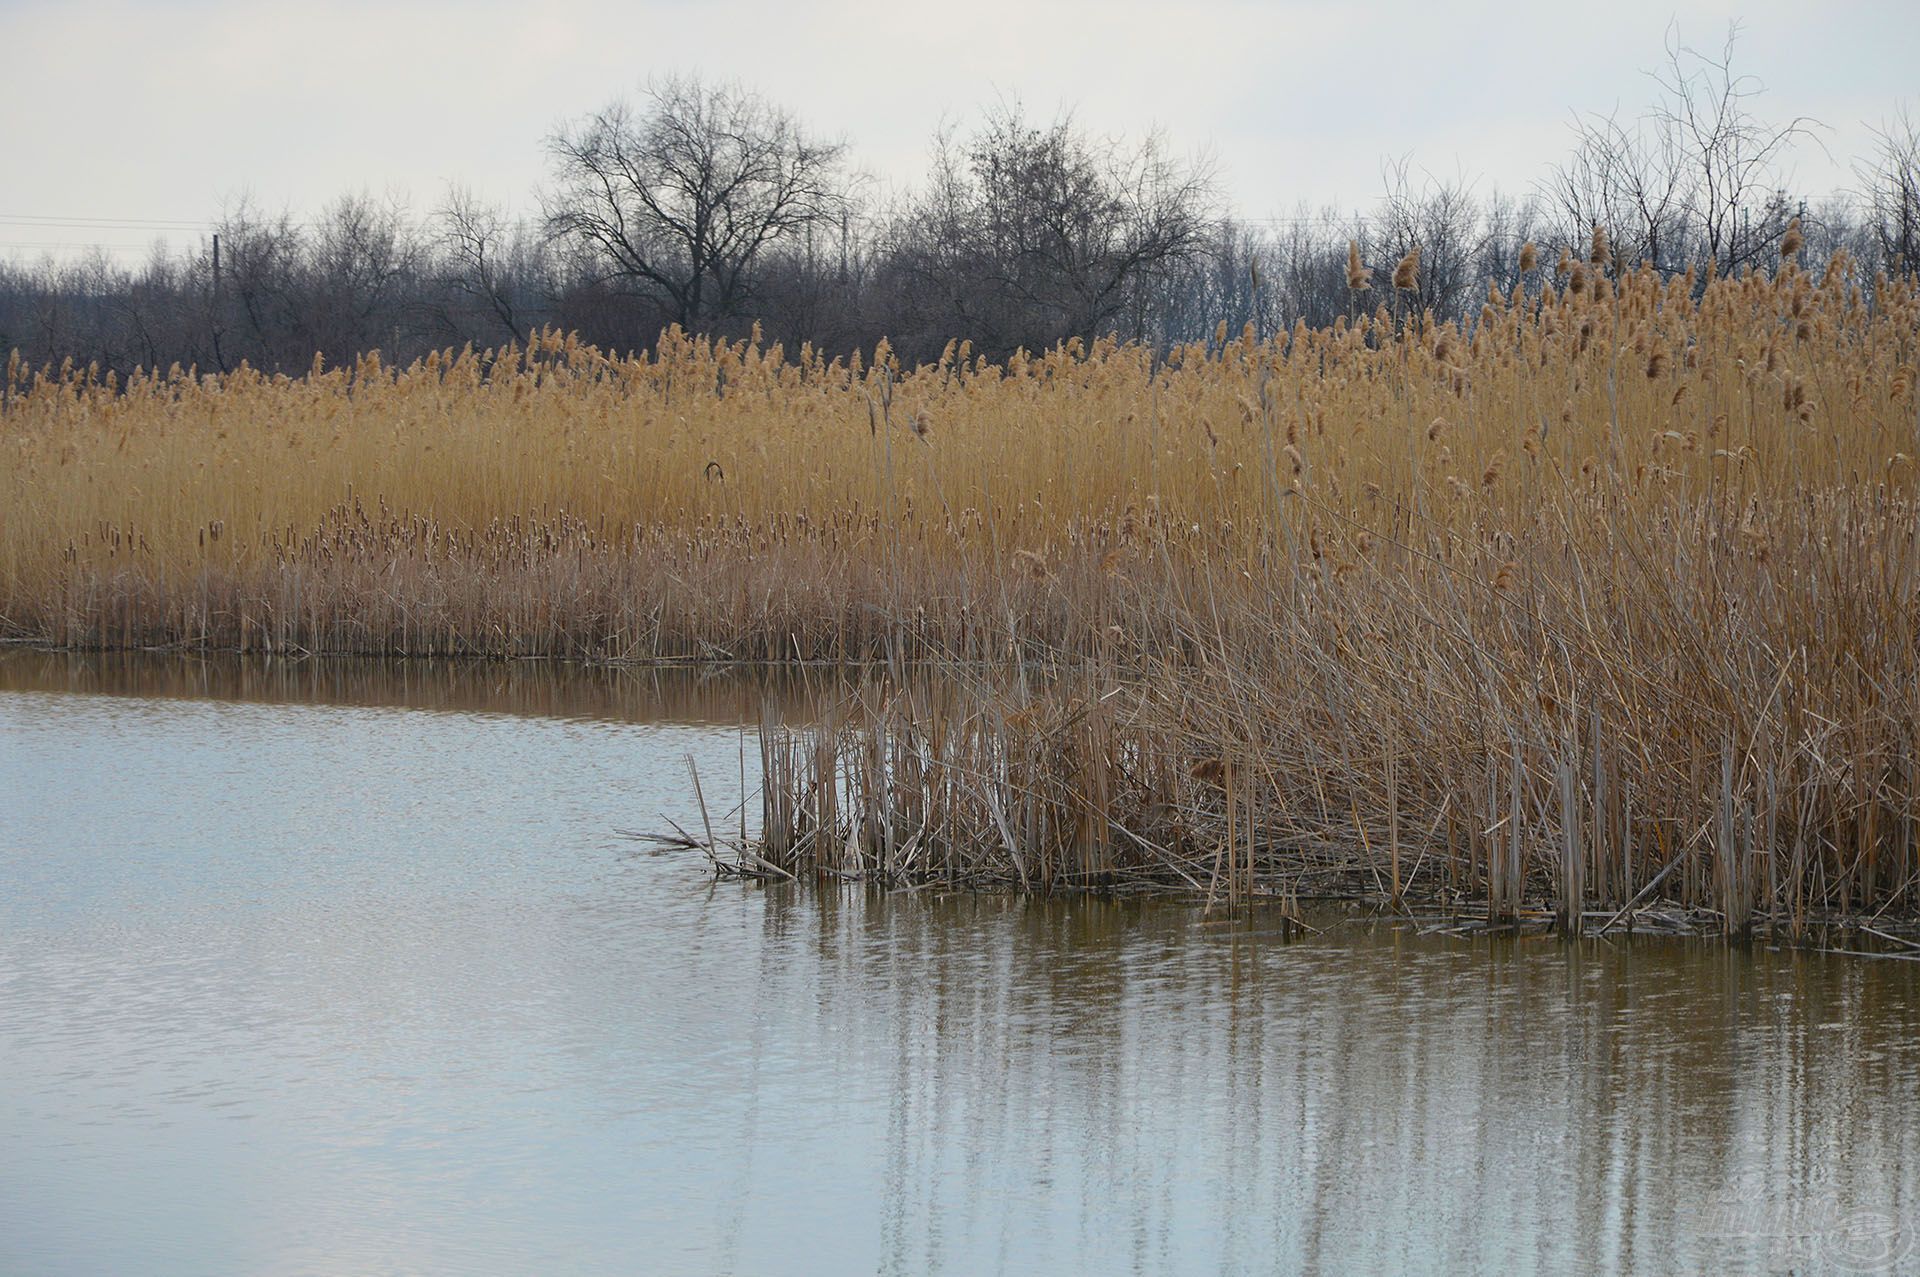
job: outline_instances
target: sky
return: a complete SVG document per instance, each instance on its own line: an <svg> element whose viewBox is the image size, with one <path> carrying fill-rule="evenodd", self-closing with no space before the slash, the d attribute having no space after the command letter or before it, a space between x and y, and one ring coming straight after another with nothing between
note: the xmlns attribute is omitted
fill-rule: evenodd
<svg viewBox="0 0 1920 1277"><path fill-rule="evenodd" d="M543 141L563 122L643 90L648 78L683 72L742 83L791 110L818 134L843 140L881 192L909 187L923 171L931 137L944 120L965 127L986 105L1011 98L1042 119L1069 109L1093 131L1133 138L1157 127L1177 151L1211 156L1228 203L1244 216L1288 218L1306 207L1364 207L1381 189L1383 159L1404 156L1414 172L1521 194L1570 150L1574 113L1644 110L1671 30L1685 43L1717 51L1736 19L1735 65L1765 88L1754 107L1766 118L1814 117L1826 127L1791 157L1796 187L1821 193L1848 185L1852 161L1872 147L1871 128L1920 100L1920 3L1609 3L1604 9L1471 3L1069 3L659 0L281 5L268 0L103 4L0 0L0 119L8 123L0 167L0 255L36 255L94 241L136 260L160 237L187 244L236 199L306 217L346 191L402 199L416 216L431 213L454 183L528 216L548 167Z"/></svg>

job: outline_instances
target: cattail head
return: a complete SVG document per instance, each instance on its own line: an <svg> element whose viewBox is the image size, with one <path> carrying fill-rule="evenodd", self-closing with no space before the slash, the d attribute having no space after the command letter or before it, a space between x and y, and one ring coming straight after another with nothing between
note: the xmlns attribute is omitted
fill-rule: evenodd
<svg viewBox="0 0 1920 1277"><path fill-rule="evenodd" d="M1563 276L1569 274L1573 268L1573 261L1570 248L1563 245L1554 269L1557 276Z"/></svg>
<svg viewBox="0 0 1920 1277"><path fill-rule="evenodd" d="M1347 260L1347 287L1354 292L1370 288L1371 269L1362 264L1357 240L1350 239Z"/></svg>
<svg viewBox="0 0 1920 1277"><path fill-rule="evenodd" d="M1664 373L1667 355L1664 350L1656 348L1650 353L1646 366L1646 376L1650 379L1657 379Z"/></svg>
<svg viewBox="0 0 1920 1277"><path fill-rule="evenodd" d="M1604 268L1611 261L1611 251L1607 234L1604 227L1597 221L1593 227L1588 261L1595 266Z"/></svg>
<svg viewBox="0 0 1920 1277"><path fill-rule="evenodd" d="M1527 273L1536 269L1538 265L1538 251L1536 245L1531 241L1527 241L1521 247L1519 257L1519 270L1523 273Z"/></svg>
<svg viewBox="0 0 1920 1277"><path fill-rule="evenodd" d="M1780 246L1780 254L1783 261L1791 260L1806 243L1799 218L1795 217L1789 223L1783 235Z"/></svg>
<svg viewBox="0 0 1920 1277"><path fill-rule="evenodd" d="M1418 274L1421 249L1415 244L1397 265L1393 277L1393 285L1397 290L1412 291L1418 288Z"/></svg>

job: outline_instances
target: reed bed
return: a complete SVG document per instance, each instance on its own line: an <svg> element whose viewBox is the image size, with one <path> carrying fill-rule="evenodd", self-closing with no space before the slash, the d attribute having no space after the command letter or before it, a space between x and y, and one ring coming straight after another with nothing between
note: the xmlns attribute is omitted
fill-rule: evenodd
<svg viewBox="0 0 1920 1277"><path fill-rule="evenodd" d="M1591 260L1535 273L1463 327L1387 306L1324 330L1234 334L1164 353L1101 342L988 365L957 344L931 366L668 336L651 356L617 360L551 332L504 351L444 353L399 371L367 360L299 378L169 372L117 384L78 370L8 368L0 417L0 635L49 645L646 659L966 662L992 689L957 700L879 688L810 731L767 730L766 865L887 880L1000 883L1040 890L1141 881L1243 895L1325 874L1358 875L1389 899L1448 894L1505 919L1546 907L1570 927L1655 903L1708 912L1728 929L1919 911L1916 780L1920 296L1911 280L1856 280L1847 263L1708 281L1612 270L1599 243Z"/></svg>

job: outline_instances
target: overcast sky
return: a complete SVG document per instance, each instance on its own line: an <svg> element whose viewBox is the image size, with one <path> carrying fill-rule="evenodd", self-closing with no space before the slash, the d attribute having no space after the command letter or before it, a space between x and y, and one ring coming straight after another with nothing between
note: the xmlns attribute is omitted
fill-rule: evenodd
<svg viewBox="0 0 1920 1277"><path fill-rule="evenodd" d="M273 4L264 0L108 5L0 0L0 119L8 126L0 170L0 253L36 255L48 243L101 240L132 256L169 228L178 243L243 191L268 208L306 214L348 189L398 194L424 214L454 181L526 213L546 167L542 140L558 124L674 71L737 79L794 110L818 132L846 140L858 165L894 185L913 182L941 119L967 120L984 103L1011 96L1045 118L1068 106L1097 131L1132 134L1158 125L1179 148L1212 152L1233 205L1250 216L1291 215L1300 203L1362 206L1379 190L1382 157L1409 154L1418 170L1524 191L1568 148L1571 112L1643 109L1670 22L1687 43L1718 50L1731 18L1743 23L1735 63L1766 86L1757 108L1771 117L1816 116L1833 157L1803 145L1793 159L1800 187L1820 191L1844 185L1874 126L1920 96L1920 3L1612 3L1575 9L1471 3L1232 3L1193 8L1110 0L1101 3L701 2Z"/></svg>

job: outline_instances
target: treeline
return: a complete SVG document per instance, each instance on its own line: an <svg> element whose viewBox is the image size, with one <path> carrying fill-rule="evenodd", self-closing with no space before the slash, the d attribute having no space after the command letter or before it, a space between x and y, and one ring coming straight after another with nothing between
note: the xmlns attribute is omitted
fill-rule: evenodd
<svg viewBox="0 0 1920 1277"><path fill-rule="evenodd" d="M1754 87L1731 69L1731 44L1714 57L1670 46L1656 103L1643 116L1583 119L1571 153L1524 195L1478 194L1469 183L1418 177L1406 162L1386 166L1382 194L1364 211L1302 210L1282 219L1244 220L1222 207L1217 172L1155 137L1129 145L1102 138L1068 117L1042 125L1003 105L970 132L939 135L927 177L908 195L882 200L851 166L845 145L816 138L790 113L739 87L676 78L654 86L640 106L617 104L555 132L539 218L517 221L457 190L424 219L393 203L349 195L304 223L242 203L196 244L127 267L100 251L76 260L0 263L0 345L37 365L73 360L123 372L139 367L303 371L317 356L337 364L374 348L405 361L435 348L499 345L550 325L617 352L647 347L667 325L734 338L758 325L765 338L839 353L888 339L905 360L931 359L954 337L991 356L1109 334L1155 343L1191 340L1225 326L1267 332L1371 309L1386 297L1454 318L1477 312L1489 279L1508 289L1519 279L1522 245L1536 243L1550 270L1559 245L1584 245L1596 223L1607 230L1619 261L1727 274L1772 261L1789 222L1798 217L1810 261L1844 249L1871 277L1920 264L1920 125L1903 115L1855 165L1855 188L1814 199L1781 185L1777 162L1811 122L1768 123L1754 112ZM1421 266L1411 296L1387 287L1386 274L1416 246Z"/></svg>

